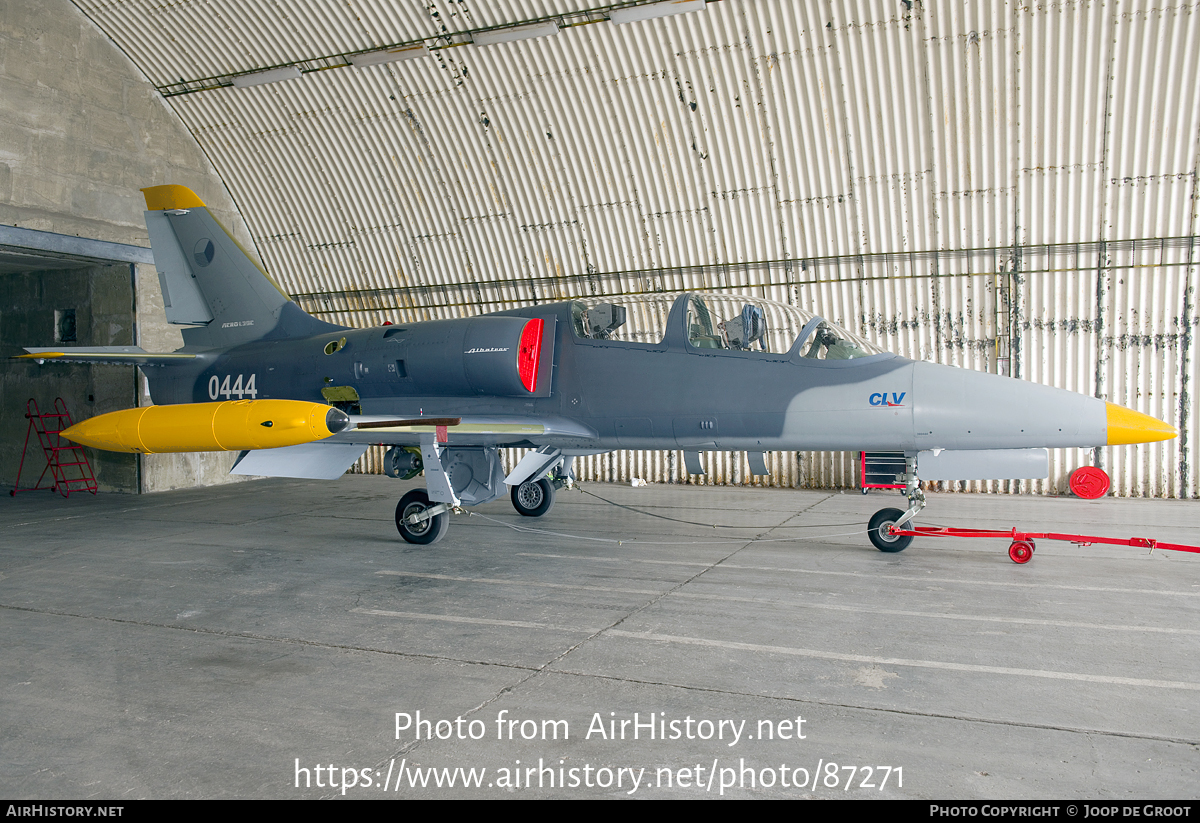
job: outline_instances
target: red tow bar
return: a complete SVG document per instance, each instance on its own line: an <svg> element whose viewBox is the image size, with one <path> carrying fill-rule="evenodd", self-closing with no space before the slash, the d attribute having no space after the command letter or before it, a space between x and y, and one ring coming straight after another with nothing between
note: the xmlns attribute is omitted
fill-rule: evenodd
<svg viewBox="0 0 1200 823"><path fill-rule="evenodd" d="M971 529L947 527L924 527L919 526L909 529L887 528L888 533L895 536L928 537L991 537L1012 539L1008 554L1014 563L1023 564L1029 562L1035 549L1035 540L1042 539L1069 542L1084 546L1095 544L1122 545L1143 548L1200 553L1200 546L1195 546L1160 542L1154 539L1136 537L1124 539L1050 532L1020 532L1015 527L1009 531L984 529Z"/></svg>

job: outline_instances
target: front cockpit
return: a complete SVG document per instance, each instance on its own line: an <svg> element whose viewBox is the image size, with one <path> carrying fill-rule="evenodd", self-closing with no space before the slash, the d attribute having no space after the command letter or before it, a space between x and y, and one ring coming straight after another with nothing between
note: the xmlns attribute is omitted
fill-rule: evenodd
<svg viewBox="0 0 1200 823"><path fill-rule="evenodd" d="M790 305L755 297L706 293L691 293L674 297L651 295L584 299L570 302L572 326L576 339L657 345L680 343L691 349L790 355L808 360L851 360L883 353L881 349L822 318Z"/></svg>

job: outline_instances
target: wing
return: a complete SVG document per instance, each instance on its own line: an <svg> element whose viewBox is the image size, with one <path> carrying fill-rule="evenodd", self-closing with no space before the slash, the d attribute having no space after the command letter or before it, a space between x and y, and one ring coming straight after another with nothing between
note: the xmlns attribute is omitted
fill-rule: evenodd
<svg viewBox="0 0 1200 823"><path fill-rule="evenodd" d="M481 416L445 417L352 415L350 428L319 441L292 446L243 452L231 470L231 474L314 479L336 479L363 455L370 444L419 446L423 438L445 439L450 446L497 447L573 446L588 453L604 450L586 448L597 440L599 433L574 421L559 417L531 418L516 416Z"/></svg>
<svg viewBox="0 0 1200 823"><path fill-rule="evenodd" d="M599 438L596 431L575 421L559 417L489 416L471 415L460 417L423 418L416 416L350 415L351 427L326 442L401 445L419 445L423 436L438 435L438 427L445 427L449 443L453 445L476 446L526 447L563 444L584 445Z"/></svg>

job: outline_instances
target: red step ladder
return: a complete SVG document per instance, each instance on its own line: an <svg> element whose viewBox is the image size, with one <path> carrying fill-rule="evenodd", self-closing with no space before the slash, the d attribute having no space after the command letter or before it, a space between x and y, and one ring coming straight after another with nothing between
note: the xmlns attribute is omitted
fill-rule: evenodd
<svg viewBox="0 0 1200 823"><path fill-rule="evenodd" d="M29 423L16 482L11 493L14 497L17 491L42 489L41 484L47 472L52 473L53 485L47 489L57 491L67 498L72 490L85 490L95 495L97 491L97 484L90 464L82 447L63 438L60 433L74 424L63 400L60 396L55 400L53 410L42 414L35 399L30 399L27 403L26 417ZM30 436L33 431L37 433L47 464L34 487L20 487L20 477L28 451Z"/></svg>

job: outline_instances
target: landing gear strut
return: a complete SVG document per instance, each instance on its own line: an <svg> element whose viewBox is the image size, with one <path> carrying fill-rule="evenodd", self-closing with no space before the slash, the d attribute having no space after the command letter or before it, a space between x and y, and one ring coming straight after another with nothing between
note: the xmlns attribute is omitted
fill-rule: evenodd
<svg viewBox="0 0 1200 823"><path fill-rule="evenodd" d="M915 515L925 507L926 503L916 471L916 457L906 457L905 493L910 505L906 512L893 508L887 508L877 511L869 521L868 534L873 545L882 552L893 553L902 551L912 543L912 536L892 534L893 530L905 528Z"/></svg>
<svg viewBox="0 0 1200 823"><path fill-rule="evenodd" d="M438 443L434 434L422 434L419 450L409 447L394 447L385 456L385 470L388 476L410 478L424 469L427 489L410 491L401 498L396 511L396 525L401 536L409 543L425 545L441 540L448 527L448 512L461 510L461 506L476 506L490 501L502 494L504 473L497 447L451 446Z"/></svg>
<svg viewBox="0 0 1200 823"><path fill-rule="evenodd" d="M422 434L419 448L395 446L385 454L385 472L390 476L407 479L424 470L427 489L410 491L401 498L396 510L396 527L404 540L412 544L427 545L442 539L448 527L448 513L461 511L463 506L478 506L494 500L503 494L506 478L498 449L493 446L452 446L438 442L435 434ZM553 505L555 490L572 485L571 456L563 456L560 450L544 447L526 456L521 480L510 487L513 506L524 516L539 517L547 513Z"/></svg>

